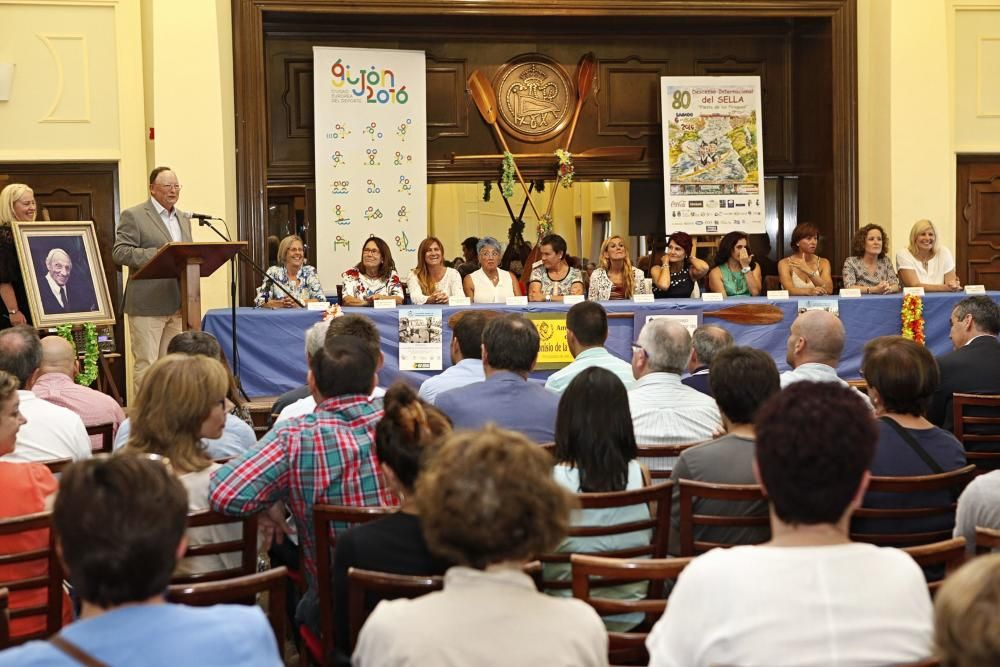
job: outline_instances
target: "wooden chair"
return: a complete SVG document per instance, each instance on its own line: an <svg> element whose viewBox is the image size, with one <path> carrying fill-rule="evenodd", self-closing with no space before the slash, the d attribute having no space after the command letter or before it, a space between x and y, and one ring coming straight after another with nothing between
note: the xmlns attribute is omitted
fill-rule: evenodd
<svg viewBox="0 0 1000 667"><path fill-rule="evenodd" d="M948 504L928 507L911 507L899 509L862 507L854 510L853 519L907 520L950 516L952 525L942 530L919 532L877 533L858 531L852 522L852 540L884 546L900 547L934 543L950 539L952 534L956 502ZM868 492L903 494L924 494L937 491L950 491L955 500L975 475L976 469L973 464L945 473L929 475L892 477L872 476L869 484Z"/></svg>
<svg viewBox="0 0 1000 667"><path fill-rule="evenodd" d="M61 459L56 459L41 462L55 475L60 474L65 468L73 463L75 459L69 458L65 458Z"/></svg>
<svg viewBox="0 0 1000 667"><path fill-rule="evenodd" d="M975 550L977 555L989 553L996 550L1000 550L1000 530L977 526L975 540Z"/></svg>
<svg viewBox="0 0 1000 667"><path fill-rule="evenodd" d="M766 512L757 516L724 515L718 514L695 514L693 510L695 499L716 500L730 502L765 502L761 487L757 485L716 484L683 479L679 481L679 536L680 544L676 547L681 556L694 556L714 548L733 546L732 543L713 542L695 539L694 534L697 526L740 528L754 527L769 528L769 517Z"/></svg>
<svg viewBox="0 0 1000 667"><path fill-rule="evenodd" d="M649 505L649 517L644 519L625 523L606 525L570 525L567 537L572 538L597 537L609 537L647 530L653 531L649 542L636 547L600 552L587 552L609 557L626 558L664 558L667 553L669 534L669 524L673 485L671 480L629 491L598 493L582 493L576 495L581 510L596 509L623 508L638 505ZM537 556L539 560L543 563L570 563L571 552L557 552ZM543 576L544 589L569 589L572 584L570 580L547 579ZM649 595L656 598L659 591L651 588ZM614 585L622 582L610 582L606 585Z"/></svg>
<svg viewBox="0 0 1000 667"><path fill-rule="evenodd" d="M979 443L991 443L1000 448L1000 395L985 395L961 393L953 393L953 433L965 448L967 462L976 465L978 474L1000 468L1000 451L980 451L970 450L970 446Z"/></svg>
<svg viewBox="0 0 1000 667"><path fill-rule="evenodd" d="M638 451L637 458L641 461L646 459L661 458L668 458L675 459L680 456L682 452L689 448L702 443L698 442L691 443L671 444L641 444L637 445ZM672 463L670 467L663 466L657 467L649 466L651 478L655 480L666 479L670 479L672 471Z"/></svg>
<svg viewBox="0 0 1000 667"><path fill-rule="evenodd" d="M283 652L285 637L285 616L286 612L285 591L287 569L282 566L276 568L245 576L216 581L185 584L176 584L168 587L167 598L171 602L194 606L209 606L219 604L256 604L256 595L267 592L267 616L275 635L280 652Z"/></svg>
<svg viewBox="0 0 1000 667"><path fill-rule="evenodd" d="M925 568L944 567L944 577L948 576L960 567L966 560L966 541L964 537L957 537L934 543L902 548L927 572ZM928 581L928 588L933 596L944 580Z"/></svg>
<svg viewBox="0 0 1000 667"><path fill-rule="evenodd" d="M675 580L693 558L668 558L632 560L576 554L571 556L573 596L587 603L602 615L640 612L647 614L646 623L651 626L663 613L668 601L664 598L637 600L615 600L591 596L591 587L595 582L602 586L604 581L592 582L593 577L618 581L643 581L658 582L657 588L663 590L665 580ZM609 648L609 659L612 664L647 664L649 660L645 647L646 632L608 632Z"/></svg>
<svg viewBox="0 0 1000 667"><path fill-rule="evenodd" d="M113 449L114 427L113 423L109 422L85 427L89 436L101 436L101 446L91 451L98 453L112 453Z"/></svg>
<svg viewBox="0 0 1000 667"><path fill-rule="evenodd" d="M51 512L43 512L25 516L0 520L0 535L7 536L42 530L50 531L46 547L19 552L0 555L0 566L21 565L31 563L46 564L47 574L2 581L0 586L10 592L27 591L46 591L46 603L8 610L9 620L42 616L45 620L45 629L8 640L0 648L18 644L35 639L44 639L58 632L62 625L64 598L62 584L62 571L54 544L54 535L51 529Z"/></svg>
<svg viewBox="0 0 1000 667"><path fill-rule="evenodd" d="M396 512L399 508L382 506L346 506L318 504L313 506L313 526L315 543L318 597L320 609L320 618L321 636L317 637L304 625L299 628L306 649L313 660L321 665L327 664L327 656L332 656L334 649L333 625L332 578L332 567L331 556L336 540L330 535L330 522L339 522L358 525L369 522Z"/></svg>
<svg viewBox="0 0 1000 667"><path fill-rule="evenodd" d="M412 599L433 591L441 590L443 586L443 576L419 576L394 574L367 570L351 567L348 571L348 617L351 645L355 646L362 627L367 619L369 613L366 601L369 594L375 594L387 599L407 598Z"/></svg>
<svg viewBox="0 0 1000 667"><path fill-rule="evenodd" d="M242 533L238 539L194 545L189 544L184 558L239 553L241 560L238 566L226 569L176 576L171 579L172 584L181 584L228 580L238 577L251 575L257 571L257 516L238 517L228 516L210 510L194 511L188 514L188 528L198 528L242 524Z"/></svg>

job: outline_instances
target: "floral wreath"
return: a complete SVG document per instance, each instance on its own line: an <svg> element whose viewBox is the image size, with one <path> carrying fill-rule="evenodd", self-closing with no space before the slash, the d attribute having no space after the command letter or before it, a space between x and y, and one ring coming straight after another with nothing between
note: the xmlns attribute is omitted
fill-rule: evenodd
<svg viewBox="0 0 1000 667"><path fill-rule="evenodd" d="M925 321L922 314L923 310L923 304L921 295L910 294L903 297L901 312L901 325L902 323L901 335L922 345L925 343L925 333L924 331Z"/></svg>
<svg viewBox="0 0 1000 667"><path fill-rule="evenodd" d="M94 383L98 374L97 361L100 355L97 340L97 326L91 323L84 323L85 344L83 371L75 376L75 383L88 387ZM76 343L73 336L73 324L63 324L56 327L57 335L70 342L76 350Z"/></svg>

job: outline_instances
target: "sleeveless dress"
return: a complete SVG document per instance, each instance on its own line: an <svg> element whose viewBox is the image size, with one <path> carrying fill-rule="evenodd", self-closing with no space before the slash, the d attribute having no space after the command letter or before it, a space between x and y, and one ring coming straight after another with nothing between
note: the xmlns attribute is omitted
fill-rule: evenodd
<svg viewBox="0 0 1000 667"><path fill-rule="evenodd" d="M729 268L728 264L721 264L720 270L725 290L728 296L751 296L745 275L739 271L734 272Z"/></svg>
<svg viewBox="0 0 1000 667"><path fill-rule="evenodd" d="M671 271L667 268L670 275L670 284L669 288L665 290L660 288L654 287L654 294L655 298L689 298L692 294L694 287L694 282L690 275L690 262L686 257L682 266L678 271Z"/></svg>
<svg viewBox="0 0 1000 667"><path fill-rule="evenodd" d="M475 303L505 303L507 297L515 295L512 279L509 272L498 268L498 282L495 286L486 275L482 268L468 275L474 284L474 296L472 300Z"/></svg>

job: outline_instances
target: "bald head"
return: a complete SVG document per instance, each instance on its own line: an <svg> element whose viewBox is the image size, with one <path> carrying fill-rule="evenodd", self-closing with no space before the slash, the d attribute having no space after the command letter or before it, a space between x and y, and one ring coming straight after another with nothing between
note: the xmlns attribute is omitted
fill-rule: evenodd
<svg viewBox="0 0 1000 667"><path fill-rule="evenodd" d="M726 330L716 325L701 325L695 329L691 337L691 341L693 352L687 369L692 372L698 368L711 365L718 353L734 344L733 336Z"/></svg>
<svg viewBox="0 0 1000 667"><path fill-rule="evenodd" d="M845 331L842 323L836 315L824 310L811 310L803 313L793 322L788 342L787 361L794 368L806 363L822 363L833 367L837 366L844 347L845 339Z"/></svg>
<svg viewBox="0 0 1000 667"><path fill-rule="evenodd" d="M73 379L75 375L77 356L76 351L72 344L60 336L47 336L41 340L42 354L42 361L40 367L40 375L51 373L63 373Z"/></svg>

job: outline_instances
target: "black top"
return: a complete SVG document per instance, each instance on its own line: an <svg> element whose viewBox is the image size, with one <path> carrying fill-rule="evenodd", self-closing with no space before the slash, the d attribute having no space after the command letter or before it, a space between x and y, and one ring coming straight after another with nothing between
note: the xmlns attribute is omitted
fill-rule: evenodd
<svg viewBox="0 0 1000 667"><path fill-rule="evenodd" d="M689 298L694 288L694 282L691 277L690 272L691 265L689 259L685 258L682 268L677 271L670 271L669 267L664 267L660 270L666 270L670 272L670 285L668 289L664 290L654 286L654 298Z"/></svg>
<svg viewBox="0 0 1000 667"><path fill-rule="evenodd" d="M0 283L10 283L13 289L17 300L17 309L24 314L28 325L32 323L27 296L21 274L21 270L17 255L12 228L8 226L0 226ZM0 311L0 330L11 327L8 312L8 308L4 305Z"/></svg>

